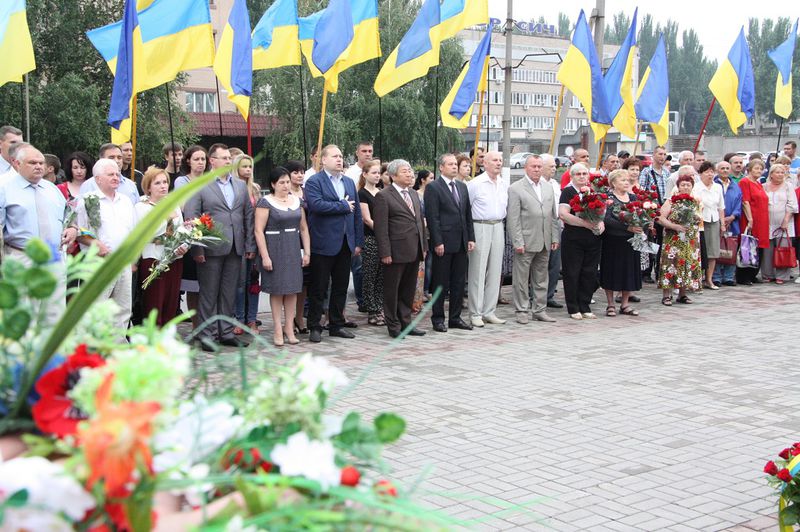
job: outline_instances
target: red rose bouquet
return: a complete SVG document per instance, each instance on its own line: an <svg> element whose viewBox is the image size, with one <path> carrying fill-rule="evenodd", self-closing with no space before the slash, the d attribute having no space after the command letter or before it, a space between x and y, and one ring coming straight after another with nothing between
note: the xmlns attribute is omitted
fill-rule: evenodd
<svg viewBox="0 0 800 532"><path fill-rule="evenodd" d="M600 174L590 174L590 178L589 185L592 191L598 194L607 194L610 188L610 183L608 178Z"/></svg>
<svg viewBox="0 0 800 532"><path fill-rule="evenodd" d="M764 473L769 474L768 483L779 492L779 529L793 529L794 525L800 524L800 474L800 442L795 442L792 446L784 449L778 454L779 459L767 461L763 469Z"/></svg>
<svg viewBox="0 0 800 532"><path fill-rule="evenodd" d="M672 212L670 217L674 223L689 228L697 225L699 218L698 202L694 197L688 194L675 194L670 199L672 206Z"/></svg>
<svg viewBox="0 0 800 532"><path fill-rule="evenodd" d="M587 187L580 187L581 194L575 196L570 200L569 205L574 214L580 218L586 220L595 225L599 224L603 219L606 212L608 201L608 196L604 193L597 193L593 192ZM596 234L600 234L594 228L593 231Z"/></svg>
<svg viewBox="0 0 800 532"><path fill-rule="evenodd" d="M658 204L649 200L641 201L637 196L636 200L630 201L626 204L621 204L614 209L614 213L622 222L630 227L637 227L642 229L642 233L635 233L628 241L632 246L634 250L651 254L657 253L659 247L658 245L648 241L647 232L652 226L657 215L658 208Z"/></svg>

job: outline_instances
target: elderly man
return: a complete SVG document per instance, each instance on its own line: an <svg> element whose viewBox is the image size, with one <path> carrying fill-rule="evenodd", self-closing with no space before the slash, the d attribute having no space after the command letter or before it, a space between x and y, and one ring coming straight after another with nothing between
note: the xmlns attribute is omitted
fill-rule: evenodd
<svg viewBox="0 0 800 532"><path fill-rule="evenodd" d="M305 185L305 197L309 211L308 223L311 239L311 284L309 295L308 326L310 330L309 341L317 343L321 341L322 333L321 319L329 283L331 291L328 308L330 336L348 339L355 338L354 334L345 328L346 321L344 316L352 257L360 255L364 240L362 215L355 184L352 179L343 174L343 155L336 145L328 145L321 151L322 170L311 177Z"/></svg>
<svg viewBox="0 0 800 532"><path fill-rule="evenodd" d="M676 185L677 179L679 177L680 167L689 166L696 169L694 163L694 152L686 150L679 153L679 169L671 173L668 180L666 182L665 190L667 199L670 197ZM694 181L699 182L699 176L695 169Z"/></svg>
<svg viewBox="0 0 800 532"><path fill-rule="evenodd" d="M99 159L110 159L117 163L120 174L117 192L130 199L131 203L135 205L139 201L140 197L138 189L135 182L121 174L123 166L123 156L122 151L118 145L110 143L100 146L99 155ZM81 196L85 195L90 192L98 190L98 186L95 181L94 176L84 181L79 190Z"/></svg>
<svg viewBox="0 0 800 532"><path fill-rule="evenodd" d="M484 163L485 172L476 177L467 184L475 237L475 248L469 260L468 289L468 305L472 326L483 327L485 323L496 324L504 324L505 320L498 318L495 313L499 295L505 239L504 221L507 213L508 193L508 182L501 177L502 163L502 153L490 150L485 156Z"/></svg>
<svg viewBox="0 0 800 532"><path fill-rule="evenodd" d="M588 150L581 148L577 148L573 153L573 164L579 163L583 164L587 168L589 168L589 158L590 156ZM571 181L571 176L569 168L563 173L561 177L560 184L562 190L568 186Z"/></svg>
<svg viewBox="0 0 800 532"><path fill-rule="evenodd" d="M560 229L554 190L547 181L542 179L543 162L541 157L533 155L527 158L525 165L525 177L510 186L508 192L508 230L515 253L513 260L513 295L517 323L528 324L530 316L530 292L533 287L534 301L532 317L541 322L555 322L553 318L547 315L546 311L549 251L559 249Z"/></svg>
<svg viewBox="0 0 800 532"><path fill-rule="evenodd" d="M43 178L45 174L45 159L41 152L29 144L19 144L12 161L14 173L0 189L0 227L2 227L4 255L18 258L25 263L30 263L23 250L31 238L39 238L49 245L55 255L53 263L48 266L58 281L56 290L45 303L47 323L53 324L62 316L65 307L66 275L63 257L58 250L61 246L73 244L78 230L74 227L63 229L66 201L56 186Z"/></svg>
<svg viewBox="0 0 800 532"><path fill-rule="evenodd" d="M415 178L411 164L403 160L394 160L388 164L387 171L393 183L379 192L375 197L373 224L383 271L383 307L384 317L390 337L396 338L410 324L420 262L424 257L427 247L424 235L424 224L419 197L412 188ZM414 336L422 336L426 332L413 328L407 334Z"/></svg>
<svg viewBox="0 0 800 532"><path fill-rule="evenodd" d="M561 248L558 246L550 251L548 262L548 277L547 300L547 307L552 308L563 308L564 305L554 300L561 269ZM560 183L555 179L556 167L555 158L549 154L541 154L542 166L542 177L550 186L553 190L554 194L554 204L557 213L561 190ZM563 225L558 219L559 228L558 235L558 240L560 243L561 232Z"/></svg>
<svg viewBox="0 0 800 532"><path fill-rule="evenodd" d="M93 179L98 189L82 196L77 207L77 222L82 231L79 240L82 249L86 249L90 246L97 246L100 257L104 257L117 250L136 224L134 205L129 199L118 192L121 180L119 166L115 160L100 158L93 167ZM125 268L121 274L106 288L101 297L113 299L120 308L115 325L122 330L126 329L131 315L132 303L132 268Z"/></svg>
<svg viewBox="0 0 800 532"><path fill-rule="evenodd" d="M432 293L441 287L441 292L433 306L431 319L434 331L446 332L448 327L468 330L472 330L472 325L464 321L461 317L467 260L468 253L472 252L475 246L475 238L469 193L466 185L457 179L458 167L455 155L445 154L438 157L440 177L426 186L424 194L425 215L430 235L430 246L434 253L432 257L432 272L430 288ZM445 325L444 300L449 295L449 314L448 325Z"/></svg>
<svg viewBox="0 0 800 532"><path fill-rule="evenodd" d="M734 236L739 236L741 232L739 222L742 211L742 192L738 185L730 178L731 168L730 162L722 161L716 164L717 175L714 180L722 186L725 205L725 214L724 219L727 229L727 234ZM713 280L716 285L736 286L735 277L736 268L735 264L720 264L718 261L714 273Z"/></svg>
<svg viewBox="0 0 800 532"><path fill-rule="evenodd" d="M12 158L9 152L10 148L15 144L23 142L22 131L14 126L9 125L0 126L0 177L12 170Z"/></svg>
<svg viewBox="0 0 800 532"><path fill-rule="evenodd" d="M667 152L665 146L657 146L653 151L653 164L641 170L639 178L639 185L642 189L649 190L654 187L658 195L659 205L663 204L668 198L667 182L670 177L670 167L666 163ZM648 267L642 272L643 282L651 284L655 282L652 276L655 264L656 278L658 274L657 266L660 262L660 248L663 238L663 227L656 222L655 227L656 234L655 241L659 246L659 250L655 257L649 257Z"/></svg>

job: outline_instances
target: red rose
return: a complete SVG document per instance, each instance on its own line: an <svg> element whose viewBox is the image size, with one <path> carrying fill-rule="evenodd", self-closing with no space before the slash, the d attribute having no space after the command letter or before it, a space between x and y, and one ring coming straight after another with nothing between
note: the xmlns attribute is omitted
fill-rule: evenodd
<svg viewBox="0 0 800 532"><path fill-rule="evenodd" d="M776 476L781 480L787 483L791 482L792 480L792 476L789 470L785 468L784 468L779 471L778 472Z"/></svg>
<svg viewBox="0 0 800 532"><path fill-rule="evenodd" d="M789 459L791 450L791 448L785 448L780 452L778 456L783 459L785 460Z"/></svg>
<svg viewBox="0 0 800 532"><path fill-rule="evenodd" d="M774 476L778 473L778 469L776 465L773 461L768 461L764 467L763 471L768 474L772 476Z"/></svg>
<svg viewBox="0 0 800 532"><path fill-rule="evenodd" d="M391 482L387 480L380 480L373 486L378 495L397 497L397 490Z"/></svg>
<svg viewBox="0 0 800 532"><path fill-rule="evenodd" d="M340 481L341 485L354 487L358 485L361 476L359 472L355 467L351 466L346 466L341 470L341 474Z"/></svg>
<svg viewBox="0 0 800 532"><path fill-rule="evenodd" d="M268 473L272 470L273 466L273 464L267 461L262 461L258 464L258 468L262 470L264 473Z"/></svg>

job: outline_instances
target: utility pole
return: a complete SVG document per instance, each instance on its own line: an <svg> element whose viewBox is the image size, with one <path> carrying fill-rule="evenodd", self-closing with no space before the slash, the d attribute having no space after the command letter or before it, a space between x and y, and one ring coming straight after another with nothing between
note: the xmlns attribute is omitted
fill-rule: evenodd
<svg viewBox="0 0 800 532"><path fill-rule="evenodd" d="M511 100L512 93L511 89L513 68L512 64L513 58L512 52L513 14L513 0L507 0L507 17L505 30L506 34L505 47L505 65L504 70L505 76L503 118L502 124L503 140L502 144L503 162L503 168L510 168L511 142L510 134L512 117L511 114Z"/></svg>
<svg viewBox="0 0 800 532"><path fill-rule="evenodd" d="M605 26L604 22L605 14L605 0L596 0L596 7L592 13L591 19L593 23L594 34L594 38L597 54L601 69L603 68L603 63L604 57L603 53ZM598 145L596 141L589 145L590 162L598 161Z"/></svg>

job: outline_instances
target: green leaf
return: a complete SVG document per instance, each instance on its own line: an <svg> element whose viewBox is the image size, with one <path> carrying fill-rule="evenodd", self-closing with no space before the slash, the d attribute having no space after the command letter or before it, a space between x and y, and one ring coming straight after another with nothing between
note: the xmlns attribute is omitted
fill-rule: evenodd
<svg viewBox="0 0 800 532"><path fill-rule="evenodd" d="M30 313L26 310L19 308L6 311L3 315L2 319L3 331L5 336L13 340L19 340L25 333L30 325L31 317ZM41 371L40 367L35 375L38 375ZM28 397L27 394L23 397Z"/></svg>
<svg viewBox="0 0 800 532"><path fill-rule="evenodd" d="M26 505L29 498L29 494L27 489L22 489L15 492L5 501L4 506L12 508L20 508Z"/></svg>
<svg viewBox="0 0 800 532"><path fill-rule="evenodd" d="M782 523L786 525L792 525L797 524L800 519L800 507L796 504L790 504L780 512L779 516Z"/></svg>
<svg viewBox="0 0 800 532"><path fill-rule="evenodd" d="M350 412L343 421L342 425L341 432L347 432L353 430L358 430L360 423L360 414L357 412Z"/></svg>
<svg viewBox="0 0 800 532"><path fill-rule="evenodd" d="M43 300L49 298L55 291L57 284L57 279L51 272L43 268L37 267L29 270L25 273L24 281L27 287L29 295L36 299Z"/></svg>
<svg viewBox="0 0 800 532"><path fill-rule="evenodd" d="M41 265L46 264L52 260L52 252L45 242L37 238L32 238L27 243L25 247L25 254L37 265Z"/></svg>
<svg viewBox="0 0 800 532"><path fill-rule="evenodd" d="M2 264L2 277L8 281L13 281L23 275L27 268L22 262L12 257L4 257Z"/></svg>
<svg viewBox="0 0 800 532"><path fill-rule="evenodd" d="M384 444L393 442L399 439L405 430L406 426L404 419L397 415L392 413L383 413L375 418L374 423L378 439Z"/></svg>
<svg viewBox="0 0 800 532"><path fill-rule="evenodd" d="M17 304L19 299L19 295L18 291L13 284L5 280L0 280L0 309L9 309L14 308Z"/></svg>

